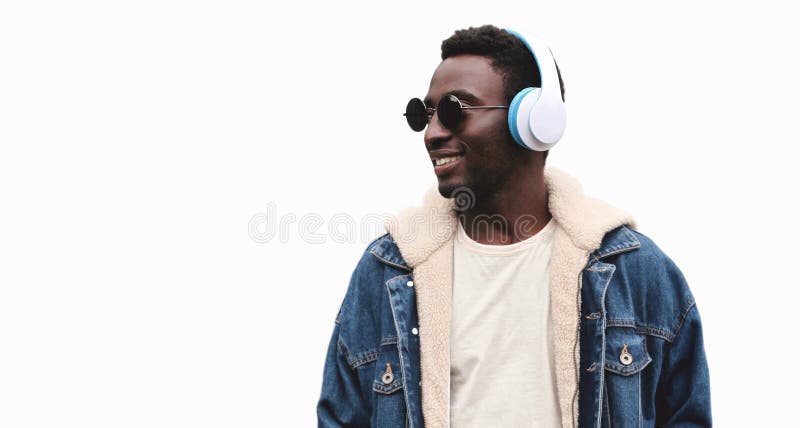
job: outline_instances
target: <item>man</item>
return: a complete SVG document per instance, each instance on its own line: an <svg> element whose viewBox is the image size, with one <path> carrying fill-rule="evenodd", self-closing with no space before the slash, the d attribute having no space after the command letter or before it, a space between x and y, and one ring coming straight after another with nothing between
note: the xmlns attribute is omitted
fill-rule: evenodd
<svg viewBox="0 0 800 428"><path fill-rule="evenodd" d="M567 173L545 165L549 137L541 129L522 139L513 115L526 104L515 95L533 86L541 100L556 93L556 105L564 101L563 83L554 59L513 33L490 26L460 30L442 43L442 61L433 74L425 101L411 100L405 114L413 130L425 130L424 139L438 182L421 207L410 208L386 223L388 233L371 242L357 266L337 315L328 350L317 413L320 426L443 427L711 426L709 379L698 307L679 268L647 237L636 229L635 219L624 211L584 194L578 181ZM550 145L559 139L561 130L551 134Z"/></svg>

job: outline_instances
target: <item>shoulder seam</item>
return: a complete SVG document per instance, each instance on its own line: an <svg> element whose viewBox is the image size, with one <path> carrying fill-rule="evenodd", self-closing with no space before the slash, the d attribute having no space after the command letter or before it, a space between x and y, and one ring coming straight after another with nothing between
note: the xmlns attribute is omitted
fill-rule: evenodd
<svg viewBox="0 0 800 428"><path fill-rule="evenodd" d="M696 307L695 300L692 298L685 306L680 315L676 326L674 329L674 333L673 337L677 337L689 313L692 309Z"/></svg>

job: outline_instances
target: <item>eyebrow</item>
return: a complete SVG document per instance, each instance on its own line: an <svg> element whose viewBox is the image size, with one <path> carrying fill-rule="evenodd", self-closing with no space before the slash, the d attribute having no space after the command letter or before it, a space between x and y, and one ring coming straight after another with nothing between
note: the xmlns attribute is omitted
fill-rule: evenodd
<svg viewBox="0 0 800 428"><path fill-rule="evenodd" d="M474 103L479 101L478 97L468 91L464 89L456 89L445 93L450 94L454 95L463 101ZM423 101L425 105L433 107L431 97L426 97Z"/></svg>

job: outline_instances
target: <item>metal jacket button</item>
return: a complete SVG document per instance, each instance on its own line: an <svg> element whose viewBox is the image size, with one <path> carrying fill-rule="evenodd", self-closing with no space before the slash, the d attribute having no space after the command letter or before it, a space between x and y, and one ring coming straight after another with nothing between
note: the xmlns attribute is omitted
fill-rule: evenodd
<svg viewBox="0 0 800 428"><path fill-rule="evenodd" d="M409 280L406 284L407 286L412 287L414 285L413 281Z"/></svg>
<svg viewBox="0 0 800 428"><path fill-rule="evenodd" d="M418 330L415 326L413 329L412 327L412 334L416 335L418 334Z"/></svg>
<svg viewBox="0 0 800 428"><path fill-rule="evenodd" d="M382 382L386 384L390 384L393 380L393 374L390 363L387 363L386 368L386 370L382 376Z"/></svg>
<svg viewBox="0 0 800 428"><path fill-rule="evenodd" d="M628 352L626 343L625 345L624 343L623 346L619 359L620 357L620 362L625 365L628 365L632 363L633 359L632 355Z"/></svg>

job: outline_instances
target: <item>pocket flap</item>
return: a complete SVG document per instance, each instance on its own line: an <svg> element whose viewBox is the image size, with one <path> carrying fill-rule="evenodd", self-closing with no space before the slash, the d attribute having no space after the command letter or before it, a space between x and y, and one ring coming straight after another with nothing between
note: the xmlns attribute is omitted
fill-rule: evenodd
<svg viewBox="0 0 800 428"><path fill-rule="evenodd" d="M620 375L627 376L637 373L646 367L652 360L647 351L646 346L646 341L644 335L636 333L635 329L630 327L610 327L606 329L606 351L604 365L605 369L612 372Z"/></svg>
<svg viewBox="0 0 800 428"><path fill-rule="evenodd" d="M403 387L403 381L402 370L399 361L399 355L396 343L382 346L380 356L378 357L373 385L373 391L383 394L392 394Z"/></svg>
<svg viewBox="0 0 800 428"><path fill-rule="evenodd" d="M387 384L380 380L374 380L373 385L373 390L379 393L386 394L390 394L402 388L402 380L400 376L396 376L391 383Z"/></svg>

